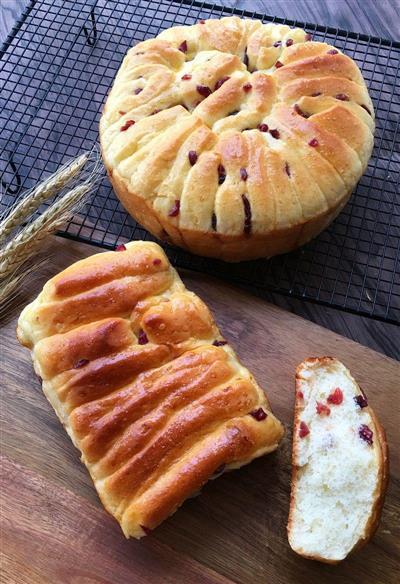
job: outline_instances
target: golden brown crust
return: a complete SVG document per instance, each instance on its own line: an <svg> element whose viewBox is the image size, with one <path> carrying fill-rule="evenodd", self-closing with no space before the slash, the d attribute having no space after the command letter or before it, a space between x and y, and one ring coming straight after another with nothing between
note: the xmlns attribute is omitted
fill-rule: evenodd
<svg viewBox="0 0 400 584"><path fill-rule="evenodd" d="M268 233L255 234L250 238L245 235L237 236L213 232L201 232L184 228L180 228L179 232L169 223L161 224L158 217L150 205L132 190L127 191L126 187L116 171L109 178L125 208L141 222L145 221L152 224L151 232L159 238L167 242L172 242L194 253L205 256L218 258L230 262L237 262L245 254L247 259L255 259L259 257L271 257L280 253L287 253L306 243L326 228L340 212L350 197L351 191L345 192L342 199L338 200L336 206L300 223L296 228L290 227L274 230Z"/></svg>
<svg viewBox="0 0 400 584"><path fill-rule="evenodd" d="M365 536L357 545L353 550L357 549L363 546L372 538L378 527L384 503L389 477L389 450L385 431L378 419L374 411L371 408L369 412L373 420L376 435L380 450L380 461L379 484L377 488L376 497L370 517L365 529Z"/></svg>
<svg viewBox="0 0 400 584"><path fill-rule="evenodd" d="M368 412L373 421L374 435L375 437L374 442L377 446L378 458L378 483L376 489L374 503L363 534L349 553L348 555L364 546L373 536L379 524L381 514L385 498L389 475L389 469L388 446L385 432L376 415L372 408L368 405ZM337 361L334 357L328 356L322 357L310 357L296 367L295 382L295 395L292 452L292 465L291 488L288 523L287 524L287 532L290 533L293 525L293 516L298 480L297 480L299 469L297 462L298 458L298 440L296 437L299 431L300 415L302 408L299 393L301 385L301 374L305 367L310 365L315 366L321 366L328 365ZM297 550L295 551L307 559L314 560L330 564L336 564L340 562L315 555L308 555ZM364 396L365 392L357 386Z"/></svg>
<svg viewBox="0 0 400 584"><path fill-rule="evenodd" d="M271 412L267 398L247 370L239 362L233 351L223 340L208 308L197 296L186 289L159 246L148 242L127 243L124 251L102 253L78 262L48 282L36 300L24 309L20 317L17 332L20 342L31 349L35 370L43 378L43 390L82 456L106 509L117 518L127 536L141 537L147 528L153 528L174 511L193 491L197 491L222 464L232 469L276 448L283 434L283 427ZM258 411L261 416L257 421L250 413Z"/></svg>
<svg viewBox="0 0 400 584"><path fill-rule="evenodd" d="M374 118L373 107L360 71L352 60L333 47L324 43L308 42L304 30L230 17L195 25L171 28L156 38L141 43L129 51L118 73L100 122L100 136L104 161L115 191L128 212L155 235L196 253L232 261L272 256L292 250L315 236L338 214L366 167L373 147Z"/></svg>

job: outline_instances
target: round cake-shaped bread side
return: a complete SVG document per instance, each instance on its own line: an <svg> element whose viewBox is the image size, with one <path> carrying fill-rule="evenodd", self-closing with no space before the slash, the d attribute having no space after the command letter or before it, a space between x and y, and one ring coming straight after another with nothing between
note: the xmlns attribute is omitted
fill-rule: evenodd
<svg viewBox="0 0 400 584"><path fill-rule="evenodd" d="M268 257L295 249L320 233L340 212L366 167L373 147L374 111L363 77L353 60L328 44L311 41L303 30L234 17L167 29L156 38L144 41L129 50L116 77L100 122L100 134L103 157L112 184L121 202L132 216L158 238L170 241L195 253L231 261Z"/></svg>

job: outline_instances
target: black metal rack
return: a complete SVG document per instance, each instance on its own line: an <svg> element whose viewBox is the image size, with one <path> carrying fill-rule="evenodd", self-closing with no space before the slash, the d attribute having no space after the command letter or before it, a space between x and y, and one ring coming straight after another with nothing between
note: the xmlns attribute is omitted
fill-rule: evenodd
<svg viewBox="0 0 400 584"><path fill-rule="evenodd" d="M234 14L299 26L312 33L314 40L325 40L339 47L358 63L367 82L376 111L377 123L374 153L367 170L348 204L333 224L316 239L296 252L271 259L232 265L200 257L166 246L171 261L177 266L206 272L253 288L260 294L267 289L336 307L393 323L400 322L400 200L399 196L400 168L400 84L399 79L400 43L336 29L231 9L196 1L142 0L132 3L115 0L34 0L7 39L0 54L1 105L0 168L2 189L1 208L6 208L27 189L67 160L92 147L98 138L98 121L105 98L122 59L128 48L143 39L157 35L161 30L179 24L191 24L200 19ZM92 202L69 223L62 235L74 239L109 248L125 240L151 237L126 214L115 197L105 177Z"/></svg>

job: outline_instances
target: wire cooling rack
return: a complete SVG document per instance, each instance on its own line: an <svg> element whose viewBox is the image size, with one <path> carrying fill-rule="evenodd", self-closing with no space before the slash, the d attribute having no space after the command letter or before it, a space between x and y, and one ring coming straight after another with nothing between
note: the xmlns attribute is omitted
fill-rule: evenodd
<svg viewBox="0 0 400 584"><path fill-rule="evenodd" d="M200 19L234 14L299 26L312 33L314 40L330 42L344 51L358 63L368 84L376 112L377 124L374 154L367 170L348 204L333 224L316 239L296 252L275 258L233 265L200 257L166 246L169 257L176 266L203 271L253 288L259 293L267 289L340 308L390 322L400 322L400 211L399 188L400 150L400 84L399 79L400 43L350 32L231 9L196 1L141 0L134 2L111 0L39 0L32 2L6 41L0 54L1 105L0 170L2 189L1 208L6 208L29 188L68 159L91 147L98 140L98 123L101 109L116 72L127 49L135 43L156 35L163 29L180 24L191 24ZM92 202L70 222L62 235L108 248L127 239L152 238L126 214L113 193L106 176Z"/></svg>

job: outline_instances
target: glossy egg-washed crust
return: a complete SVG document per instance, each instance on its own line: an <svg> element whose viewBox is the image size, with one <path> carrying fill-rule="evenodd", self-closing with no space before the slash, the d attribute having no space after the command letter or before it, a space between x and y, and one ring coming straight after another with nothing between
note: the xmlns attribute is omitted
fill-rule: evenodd
<svg viewBox="0 0 400 584"><path fill-rule="evenodd" d="M47 282L39 296L25 308L19 319L17 332L19 341L31 350L35 371L42 379L44 392L75 445L80 451L105 508L118 520L126 536L141 537L175 511L185 499L198 491L206 481L224 470L236 468L276 448L283 435L283 427L271 412L267 398L247 369L242 366L230 346L224 342L208 308L197 296L187 290L159 245L147 242L134 242L126 245L126 250L98 254L77 262Z"/></svg>
<svg viewBox="0 0 400 584"><path fill-rule="evenodd" d="M348 555L361 548L371 539L378 527L385 498L389 477L389 459L388 446L385 432L372 408L368 405L365 410L370 416L372 420L370 426L374 434L373 446L375 453L378 470L378 480L374 496L374 503L364 530L359 539ZM298 458L298 449L299 441L298 434L300 426L300 416L303 409L303 401L299 397L304 370L325 367L330 367L337 364L342 365L337 359L329 356L314 358L309 358L296 367L295 386L295 401L293 435L292 452L292 470L291 487L290 508L287 529L289 535L292 527L295 502L297 492ZM316 555L310 556L300 550L294 550L305 558L336 565L339 561L329 559ZM346 374L358 389L357 395L361 394L365 396L365 392L360 387L347 369Z"/></svg>
<svg viewBox="0 0 400 584"><path fill-rule="evenodd" d="M342 209L366 167L373 147L374 111L363 77L353 60L328 44L310 41L304 30L233 17L169 29L129 50L116 77L100 122L100 134L103 158L115 191L128 212L156 236L197 253L232 261L271 256L289 251L306 242L323 230Z"/></svg>

